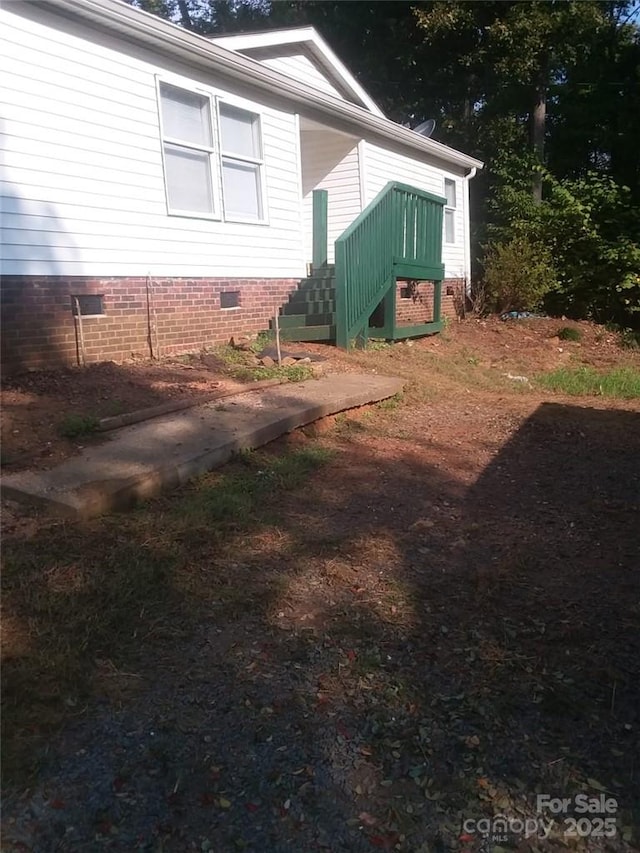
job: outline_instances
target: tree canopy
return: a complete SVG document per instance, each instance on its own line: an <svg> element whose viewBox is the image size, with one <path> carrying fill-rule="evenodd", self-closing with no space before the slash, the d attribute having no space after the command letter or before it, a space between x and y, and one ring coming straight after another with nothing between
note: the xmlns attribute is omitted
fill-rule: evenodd
<svg viewBox="0 0 640 853"><path fill-rule="evenodd" d="M226 32L309 24L317 28L391 119L414 126L427 117L437 119L436 139L485 160L486 168L473 183L473 239L474 275L481 280L487 247L525 238L552 257L555 286L547 298L548 306L563 312L627 324L640 324L640 39L635 4L626 0L532 0L526 3L510 0L361 3L356 0L133 0L133 4L199 32Z"/></svg>

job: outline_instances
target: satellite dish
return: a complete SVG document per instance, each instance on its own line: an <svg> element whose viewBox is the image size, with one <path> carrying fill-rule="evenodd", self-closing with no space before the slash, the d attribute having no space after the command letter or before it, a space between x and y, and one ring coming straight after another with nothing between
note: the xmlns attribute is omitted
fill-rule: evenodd
<svg viewBox="0 0 640 853"><path fill-rule="evenodd" d="M429 138L435 130L436 122L434 119L430 119L423 122L414 128L414 132Z"/></svg>

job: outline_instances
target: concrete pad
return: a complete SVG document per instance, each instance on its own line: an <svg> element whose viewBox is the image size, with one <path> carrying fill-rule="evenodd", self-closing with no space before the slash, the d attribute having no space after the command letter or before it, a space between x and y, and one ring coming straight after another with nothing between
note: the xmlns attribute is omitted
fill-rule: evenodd
<svg viewBox="0 0 640 853"><path fill-rule="evenodd" d="M373 375L341 374L239 395L161 417L114 431L104 444L89 448L53 469L45 471L26 471L2 477L0 487L2 497L40 505L53 514L78 518L86 518L125 509L139 501L185 483L190 479L225 463L239 450L259 447L290 431L326 416L388 398L402 390L403 380Z"/></svg>

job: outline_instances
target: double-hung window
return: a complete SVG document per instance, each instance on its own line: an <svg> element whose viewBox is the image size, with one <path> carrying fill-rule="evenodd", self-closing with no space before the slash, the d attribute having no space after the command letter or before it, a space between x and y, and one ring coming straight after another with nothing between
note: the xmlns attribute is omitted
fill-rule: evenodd
<svg viewBox="0 0 640 853"><path fill-rule="evenodd" d="M456 181L444 178L444 192L446 199L446 204L444 212L444 221L445 243L455 243L456 239L455 228L456 198Z"/></svg>
<svg viewBox="0 0 640 853"><path fill-rule="evenodd" d="M225 218L249 221L265 221L265 212L263 174L264 166L260 122L259 115L230 105L220 101L219 111L223 193Z"/></svg>
<svg viewBox="0 0 640 853"><path fill-rule="evenodd" d="M187 215L213 217L217 214L214 191L214 152L211 101L207 95L159 82L159 93L162 123L162 136L166 189L169 212Z"/></svg>

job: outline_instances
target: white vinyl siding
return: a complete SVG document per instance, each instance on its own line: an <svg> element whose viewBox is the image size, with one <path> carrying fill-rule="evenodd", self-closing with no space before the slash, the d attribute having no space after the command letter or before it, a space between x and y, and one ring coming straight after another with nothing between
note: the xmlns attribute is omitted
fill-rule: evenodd
<svg viewBox="0 0 640 853"><path fill-rule="evenodd" d="M263 64L274 70L287 75L299 81L312 86L316 89L330 94L339 98L344 99L342 94L330 81L316 64L303 53L274 57L258 60ZM250 57L251 52L247 52Z"/></svg>
<svg viewBox="0 0 640 853"><path fill-rule="evenodd" d="M443 229L443 261L445 265L445 276L451 278L462 278L468 275L463 234L465 233L463 216L466 215L462 207L464 177L442 169L438 165L420 161L388 149L367 142L364 147L365 151L365 200L368 204L389 181L399 181L433 193L439 196L444 196L444 179L452 182L458 202L452 216L455 239L453 243L446 242Z"/></svg>
<svg viewBox="0 0 640 853"><path fill-rule="evenodd" d="M328 191L328 259L331 264L334 259L334 242L361 212L360 176L358 150L358 141L339 133L328 131L302 131L301 138L303 200L305 231L305 259L310 262L312 255L312 189L324 189Z"/></svg>
<svg viewBox="0 0 640 853"><path fill-rule="evenodd" d="M15 275L160 276L263 277L286 278L304 275L298 162L299 146L296 117L290 112L243 100L236 93L221 89L213 79L190 79L188 69L172 68L172 76L166 75L160 56L155 64L124 42L121 49L110 48L99 40L89 40L72 20L63 26L46 26L46 11L34 22L25 3L25 14L0 8L0 73L3 83L0 93L0 142L4 157L0 180L3 234L2 273ZM156 76L181 88L204 93L210 98L234 99L250 112L260 113L263 165L269 212L269 225L168 215L163 164L163 148L156 88ZM213 170L213 200L222 200L222 178L216 154Z"/></svg>

